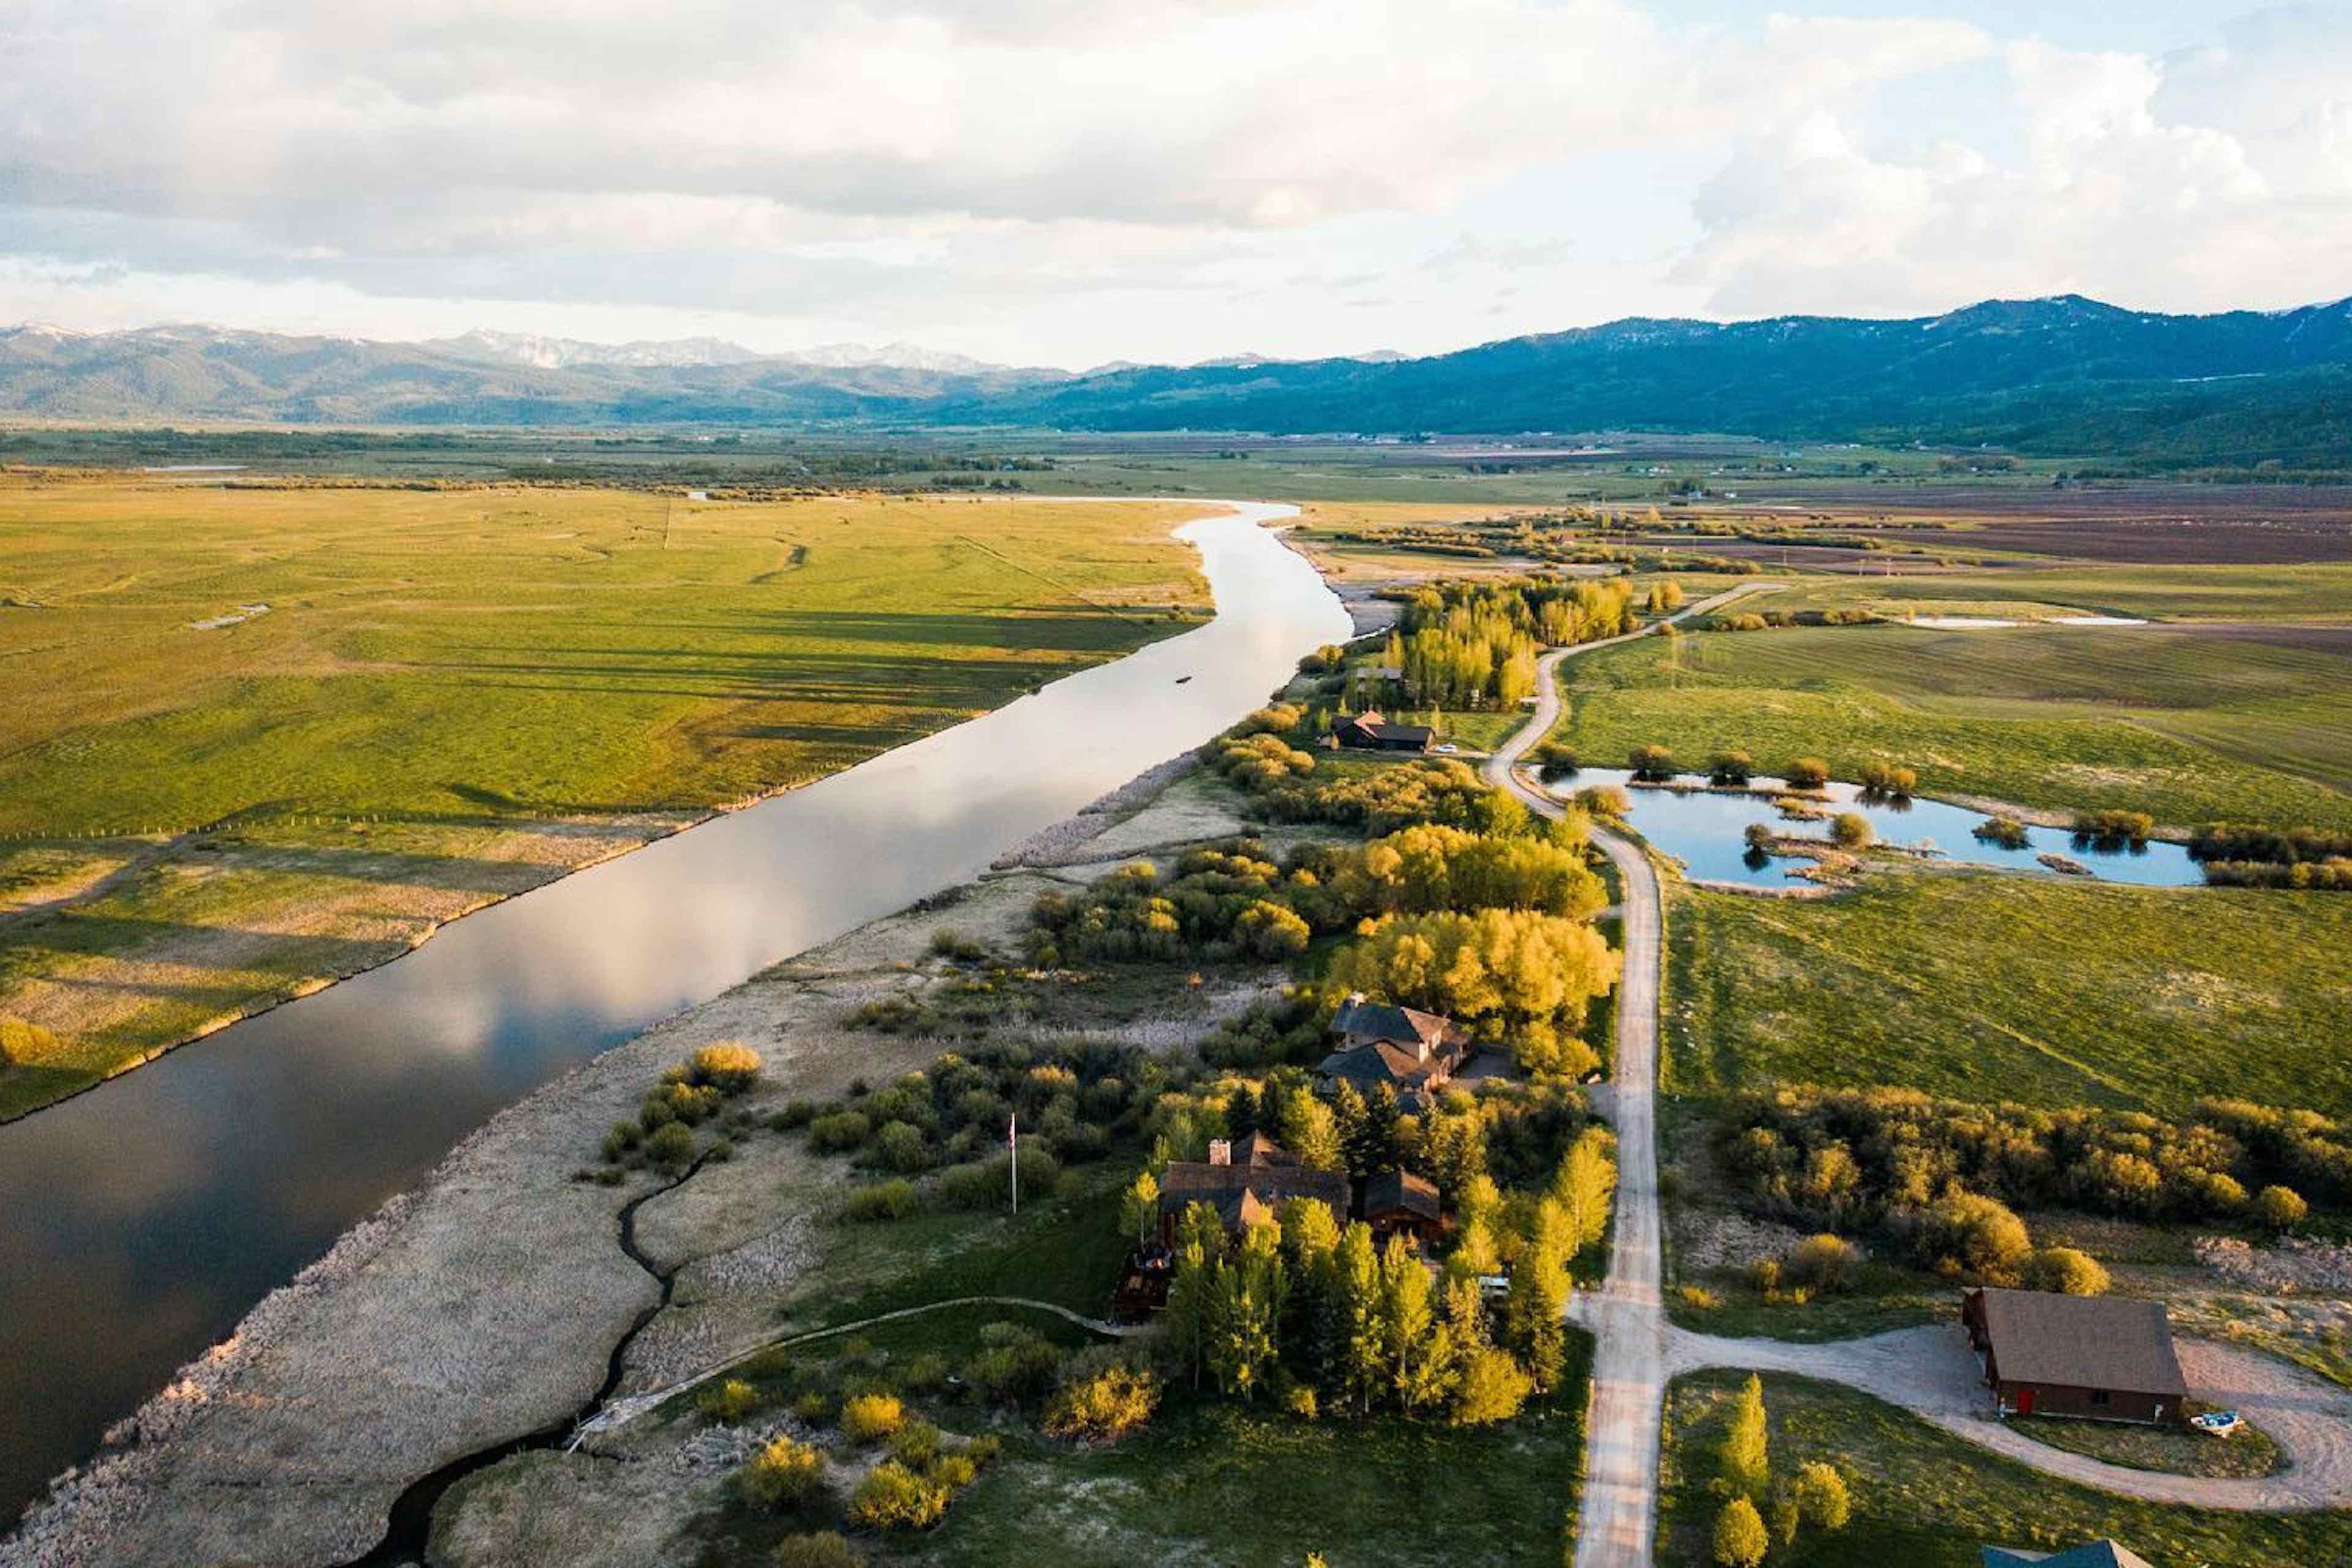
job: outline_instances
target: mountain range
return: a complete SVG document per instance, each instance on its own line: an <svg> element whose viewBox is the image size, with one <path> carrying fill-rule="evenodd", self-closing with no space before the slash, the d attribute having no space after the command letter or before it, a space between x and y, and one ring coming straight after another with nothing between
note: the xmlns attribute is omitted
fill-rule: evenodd
<svg viewBox="0 0 2352 1568"><path fill-rule="evenodd" d="M864 424L1151 431L1508 434L1616 429L1702 430L1783 438L1989 442L2026 450L2164 453L2183 462L2328 465L2352 460L2352 300L2280 311L2183 316L2136 311L2074 296L1982 303L1935 317L1893 320L1796 316L1731 323L1636 318L1416 358L1382 354L1294 361L1243 356L1181 366L1117 364L1081 373L998 365L898 344L764 354L712 338L609 345L484 331L429 342L400 343L184 326L87 334L34 326L0 332L0 416L104 421L236 420L307 424L532 426Z"/></svg>

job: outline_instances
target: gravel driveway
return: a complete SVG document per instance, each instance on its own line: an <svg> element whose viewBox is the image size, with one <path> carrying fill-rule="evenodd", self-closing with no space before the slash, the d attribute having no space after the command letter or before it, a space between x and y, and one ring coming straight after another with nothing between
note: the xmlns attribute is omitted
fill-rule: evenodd
<svg viewBox="0 0 2352 1568"><path fill-rule="evenodd" d="M2185 1337L2176 1342L2192 1396L2215 1405L2238 1410L2275 1439L2291 1461L2289 1468L2265 1479L2218 1479L2168 1475L2112 1465L2042 1444L1999 1421L1962 1327L1949 1322L1847 1341L1809 1344L1706 1336L1669 1328L1664 1353L1671 1376L1709 1366L1785 1373L1847 1384L1913 1413L1946 1430L2043 1472L2099 1489L2162 1503L2243 1511L2292 1511L2352 1507L2352 1394L2266 1353Z"/></svg>

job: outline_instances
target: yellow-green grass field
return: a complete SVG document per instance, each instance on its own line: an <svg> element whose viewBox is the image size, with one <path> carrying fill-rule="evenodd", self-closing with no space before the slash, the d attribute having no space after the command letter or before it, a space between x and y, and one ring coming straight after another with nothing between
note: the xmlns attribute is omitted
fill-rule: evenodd
<svg viewBox="0 0 2352 1568"><path fill-rule="evenodd" d="M2352 1514L2336 1511L2277 1515L2218 1511L2142 1502L2060 1481L1976 1447L1867 1395L1813 1381L1776 1376L1765 1378L1771 1471L1776 1480L1792 1477L1801 1464L1821 1460L1839 1467L1848 1482L1853 1512L1845 1529L1832 1533L1805 1531L1791 1546L1774 1545L1769 1561L1795 1568L1843 1568L1899 1563L1908 1568L1975 1568L1987 1543L2046 1552L2110 1536L2158 1565L2339 1563L2352 1555ZM1669 1389L1662 1471L1658 1562L1692 1564L1711 1562L1711 1530L1722 1501L1711 1492L1730 1401L1747 1374L1710 1371L1678 1380Z"/></svg>
<svg viewBox="0 0 2352 1568"><path fill-rule="evenodd" d="M1589 765L1620 765L1633 745L1661 742L1694 769L1717 750L1746 749L1769 772L1803 754L1824 757L1837 776L1853 780L1865 763L1883 759L1916 769L1923 793L1985 797L2057 813L2101 806L2147 811L2159 822L2185 827L2221 818L2352 827L2352 712L2342 695L2352 684L2352 638L2278 626L2204 631L2149 626L1937 630L1897 625L1696 633L1675 639L1646 639L1579 658L1562 668L1564 714L1555 735ZM1776 594L1756 603L1784 608Z"/></svg>
<svg viewBox="0 0 2352 1568"><path fill-rule="evenodd" d="M1686 889L1673 900L1664 1083L1674 1093L1706 1097L1770 1080L1849 1086L1897 1085L1958 1099L2060 1107L2091 1103L2176 1112L2209 1096L2332 1111L2352 1099L2352 1062L2343 1050L2343 1019L2352 1016L2352 900L2340 894L2210 889L2143 889L1992 872L1879 871L1849 895L1808 902Z"/></svg>
<svg viewBox="0 0 2352 1568"><path fill-rule="evenodd" d="M0 1013L48 1028L56 1043L0 1071L0 1116L20 1113L219 1023L394 954L441 921L670 830L705 811L814 779L1197 622L1209 607L1190 552L1169 531L1197 508L865 495L720 505L640 492L551 487L247 487L82 475L0 475Z"/></svg>
<svg viewBox="0 0 2352 1568"><path fill-rule="evenodd" d="M1797 609L1858 604L1899 616L1923 601L1977 602L1977 614L2015 614L2007 606L2022 603L2064 606L2069 613L2136 616L2163 621L2211 622L2273 621L2341 626L2352 622L2352 563L2318 563L2292 564L2089 565L2021 566L2015 569L1899 577L1822 576L1786 579L1769 607Z"/></svg>

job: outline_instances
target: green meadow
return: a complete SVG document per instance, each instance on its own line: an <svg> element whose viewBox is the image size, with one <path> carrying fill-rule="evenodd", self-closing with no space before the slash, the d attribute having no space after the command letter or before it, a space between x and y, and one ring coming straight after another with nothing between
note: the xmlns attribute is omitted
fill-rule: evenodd
<svg viewBox="0 0 2352 1568"><path fill-rule="evenodd" d="M2179 827L2223 818L2352 827L2352 722L2342 696L2352 685L2352 638L2294 628L2042 627L1957 630L1876 625L1696 633L1675 639L1644 639L1570 661L1562 669L1564 712L1555 734L1590 765L1620 765L1633 745L1662 742L1693 769L1718 750L1745 749L1769 772L1801 755L1822 756L1836 776L1853 779L1866 762L1883 759L1916 769L1923 794L1975 795L2054 812L2108 806L2141 810ZM1756 604L1783 608L1776 594Z"/></svg>
<svg viewBox="0 0 2352 1568"><path fill-rule="evenodd" d="M2208 1096L2327 1110L2352 1100L2352 1063L2341 1049L2341 1020L2352 1015L2352 981L2341 961L2352 949L2352 901L2339 894L2129 887L1997 873L1876 870L1852 894L1814 901L1695 891L1676 895L1669 921L1669 983L1663 1083L1670 1092L1707 1098L1768 1079L1844 1086L1900 1085L1947 1097L2057 1108L2089 1103L2176 1112Z"/></svg>

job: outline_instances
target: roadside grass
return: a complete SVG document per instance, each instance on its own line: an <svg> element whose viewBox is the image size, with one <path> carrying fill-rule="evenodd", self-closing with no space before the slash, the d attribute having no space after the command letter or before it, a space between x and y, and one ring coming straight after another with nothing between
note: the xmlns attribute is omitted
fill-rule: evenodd
<svg viewBox="0 0 2352 1568"><path fill-rule="evenodd" d="M2050 1478L1963 1441L1865 1394L1802 1378L1765 1377L1773 1474L1786 1478L1806 1461L1832 1462L1847 1474L1854 1510L1849 1526L1836 1533L1806 1532L1790 1547L1775 1546L1772 1562L1812 1568L1870 1568L1895 1563L1925 1568L1976 1568L1984 1543L2051 1552L2102 1536L2113 1537L2158 1565L2319 1563L2343 1561L2352 1551L2352 1512L2254 1514L2162 1506L2109 1495ZM1679 1379L1668 1389L1657 1561L1696 1563L1711 1561L1710 1533L1719 1501L1709 1490L1729 1404L1747 1373L1712 1371Z"/></svg>
<svg viewBox="0 0 2352 1568"><path fill-rule="evenodd" d="M2011 1427L2047 1446L2126 1468L2161 1473L2226 1479L2263 1478L2286 1468L2286 1458L2275 1441L2251 1423L2243 1422L2227 1439L2179 1429L2126 1426L2036 1415L2013 1419ZM2211 1407L2191 1401L2182 1413L2194 1415Z"/></svg>
<svg viewBox="0 0 2352 1568"><path fill-rule="evenodd" d="M1686 889L1673 900L1663 1085L1669 1092L1705 1097L1773 1080L1854 1086L1898 1085L1953 1098L2061 1107L2091 1103L2179 1112L2201 1097L2231 1097L2290 1107L2333 1108L2352 1098L2352 1062L2339 1047L2352 989L2340 958L2352 949L2352 902L2337 895L2205 889L2160 889L1959 872L1894 870L1838 899L1800 902Z"/></svg>
<svg viewBox="0 0 2352 1568"><path fill-rule="evenodd" d="M1667 1290L1668 1316L1675 1324L1690 1331L1727 1338L1763 1338L1806 1343L1847 1340L1916 1326L1957 1315L1957 1292L1953 1285L1906 1268L1874 1262L1861 1268L1851 1290L1799 1302L1788 1300L1771 1300L1739 1279L1738 1270L1713 1269L1685 1282L1702 1286L1715 1300L1711 1305L1690 1301L1677 1288Z"/></svg>
<svg viewBox="0 0 2352 1568"><path fill-rule="evenodd" d="M1553 734L1589 764L1619 765L1635 744L1664 743L1688 767L1722 750L1746 749L1769 772L1803 754L1824 757L1836 776L1852 780L1873 759L1914 767L1923 794L1977 795L2055 812L2109 806L2140 810L2180 827L2224 818L2352 827L2352 732L2340 695L2352 677L2352 645L2147 628L2029 628L1954 631L1878 626L1790 628L1636 641L1570 661L1563 668L1564 717Z"/></svg>

